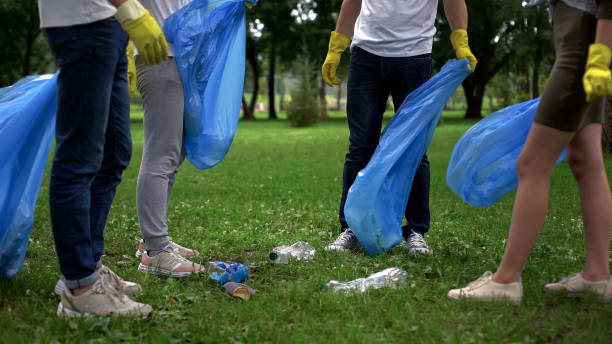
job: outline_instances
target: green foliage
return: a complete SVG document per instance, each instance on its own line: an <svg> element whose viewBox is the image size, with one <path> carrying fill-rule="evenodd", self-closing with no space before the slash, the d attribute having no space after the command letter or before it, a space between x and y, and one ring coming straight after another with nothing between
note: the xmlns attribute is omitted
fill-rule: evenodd
<svg viewBox="0 0 612 344"><path fill-rule="evenodd" d="M315 76L316 70L306 59L302 58L296 65L296 69L298 72L299 82L298 87L291 90L291 101L287 107L287 117L293 126L300 127L304 127L311 126L318 122L321 115L321 108Z"/></svg>
<svg viewBox="0 0 612 344"><path fill-rule="evenodd" d="M36 0L1 0L0 5L0 48L0 87L11 85L23 76L54 71L53 59L47 44L39 28L39 20Z"/></svg>
<svg viewBox="0 0 612 344"><path fill-rule="evenodd" d="M541 235L532 252L523 275L525 298L520 306L463 302L446 299L448 289L469 283L485 270L495 269L503 253L512 209L513 195L506 196L490 208L475 208L464 203L445 186L445 174L452 146L472 123L444 113L445 125L438 128L428 151L431 167L431 229L426 238L434 251L432 257L411 257L401 245L378 257L359 253L333 253L322 250L338 234L338 209L348 134L346 120L334 119L310 128L292 129L283 121L240 121L236 138L226 159L213 169L200 172L185 162L177 177L168 213L170 234L176 242L200 251L198 262L225 260L251 264L249 285L258 292L250 301L242 302L227 296L208 276L172 280L137 272L138 260L134 256L140 234L136 212L136 183L143 147L143 129L141 123L133 123L133 158L117 191L105 232L106 242L104 262L123 277L142 284L145 292L135 299L153 305L154 311L150 319L139 321L120 318L59 320L55 314L59 300L52 292L60 273L53 243L48 204L49 169L40 191L25 266L14 280L0 280L0 343L318 343L545 343L556 342L609 343L611 335L612 304L599 304L593 296L578 300L544 293L542 285L584 267L584 243L578 191L566 163L558 166L552 179L549 215ZM319 290L321 283L334 279L346 281L366 276L393 265L408 271L408 283L397 290L385 289L354 295L338 295ZM268 264L268 251L276 246L301 240L307 241L316 248L315 260L280 266ZM605 164L609 175L612 171L612 157L606 155Z"/></svg>

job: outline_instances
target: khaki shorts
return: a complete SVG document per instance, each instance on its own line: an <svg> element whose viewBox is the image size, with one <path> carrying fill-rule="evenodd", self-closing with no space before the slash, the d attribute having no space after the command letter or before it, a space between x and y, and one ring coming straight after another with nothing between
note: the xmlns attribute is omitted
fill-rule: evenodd
<svg viewBox="0 0 612 344"><path fill-rule="evenodd" d="M534 122L563 131L574 132L591 123L602 123L604 111L604 98L600 98L590 103L586 103L586 96L583 89L582 79L585 69L589 45L594 42L596 27L596 19L594 15L579 10L566 5L558 0L553 9L553 28L555 43L556 59L548 82L542 95L535 117Z"/></svg>

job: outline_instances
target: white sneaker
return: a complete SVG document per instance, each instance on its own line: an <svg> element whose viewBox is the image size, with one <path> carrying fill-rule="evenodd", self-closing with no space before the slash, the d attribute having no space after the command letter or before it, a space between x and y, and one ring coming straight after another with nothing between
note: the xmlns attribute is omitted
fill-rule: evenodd
<svg viewBox="0 0 612 344"><path fill-rule="evenodd" d="M170 238L170 242L168 246L173 252L177 253L186 258L192 257L199 256L199 251L187 248L186 248L174 242ZM141 257L143 252L146 252L146 245L143 239L140 238L138 248L135 254L136 257L139 258Z"/></svg>
<svg viewBox="0 0 612 344"><path fill-rule="evenodd" d="M61 317L88 317L94 315L105 316L113 314L122 316L126 316L146 318L152 311L151 305L136 302L130 299L125 295L102 283L101 279L98 279L89 290L78 296L74 296L67 288L61 295L61 300L58 306L57 315Z"/></svg>
<svg viewBox="0 0 612 344"><path fill-rule="evenodd" d="M124 280L111 270L111 269L104 265L102 265L97 271L99 275L100 280L105 284L110 286L116 290L125 294L131 296L138 294L142 291L142 287L137 283ZM61 296L66 288L67 290L63 277L58 280L54 289L55 295Z"/></svg>
<svg viewBox="0 0 612 344"><path fill-rule="evenodd" d="M505 284L496 283L492 279L493 274L489 271L486 271L481 277L467 285L466 287L458 289L453 289L448 292L448 297L455 299L465 299L481 301L495 301L506 300L516 304L520 303L523 295L522 285L521 281Z"/></svg>
<svg viewBox="0 0 612 344"><path fill-rule="evenodd" d="M336 239L336 240L325 247L325 250L330 251L336 251L341 252L358 249L360 245L357 238L350 228L348 228L341 233Z"/></svg>
<svg viewBox="0 0 612 344"><path fill-rule="evenodd" d="M431 255L433 251L428 245L423 235L420 233L411 230L411 232L406 240L405 246L410 254L422 254Z"/></svg>
<svg viewBox="0 0 612 344"><path fill-rule="evenodd" d="M172 251L165 249L153 257L149 257L145 251L142 255L141 262L138 267L138 270L152 274L160 274L173 277L183 277L195 273L200 273L204 272L204 267L201 265L193 262Z"/></svg>
<svg viewBox="0 0 612 344"><path fill-rule="evenodd" d="M581 273L576 273L566 277L555 283L546 284L544 289L550 292L559 293L565 292L569 297L579 297L584 295L585 291L589 290L595 293L600 301L605 302L612 300L612 276L608 280L598 281L589 281L584 279Z"/></svg>

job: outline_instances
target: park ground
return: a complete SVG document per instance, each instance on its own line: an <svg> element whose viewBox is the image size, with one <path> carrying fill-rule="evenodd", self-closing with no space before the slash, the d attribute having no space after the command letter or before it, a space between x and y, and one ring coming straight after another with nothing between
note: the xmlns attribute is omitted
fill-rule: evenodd
<svg viewBox="0 0 612 344"><path fill-rule="evenodd" d="M487 270L494 271L503 252L512 209L513 193L488 208L468 206L446 186L445 175L452 148L464 131L475 122L461 119L458 113L445 112L428 152L431 165L431 232L426 236L435 254L428 257L411 257L401 245L379 256L325 252L322 248L338 234L337 214L341 188L342 167L349 139L345 115L338 111L331 119L309 128L291 128L286 120L240 122L231 150L222 163L210 170L199 171L186 162L179 171L168 216L171 237L177 242L200 251L199 262L218 260L247 263L252 267L248 284L258 292L249 302L231 298L207 276L176 279L145 275L137 270L138 261L134 256L140 234L136 210L136 182L142 150L143 130L137 112L132 124L134 147L132 161L117 192L106 230L106 253L102 261L126 279L143 284L144 292L136 300L151 304L155 311L149 319L102 318L62 320L55 316L58 300L52 289L60 275L52 239L48 201L48 169L40 192L29 246L23 270L13 279L0 281L0 343L124 342L171 343L211 343L220 342L287 343L337 342L342 343L439 342L612 343L612 304L601 304L591 295L578 300L544 293L542 285L581 269L584 263L584 242L578 189L565 162L558 166L553 177L549 216L523 274L525 294L522 304L458 302L445 297L449 289L467 284ZM407 270L408 282L399 289L381 289L360 294L340 295L322 289L321 284L333 279L347 281L366 276L394 265ZM273 247L302 240L317 248L315 260L284 265L269 265L268 253ZM606 169L611 176L612 157L606 156Z"/></svg>

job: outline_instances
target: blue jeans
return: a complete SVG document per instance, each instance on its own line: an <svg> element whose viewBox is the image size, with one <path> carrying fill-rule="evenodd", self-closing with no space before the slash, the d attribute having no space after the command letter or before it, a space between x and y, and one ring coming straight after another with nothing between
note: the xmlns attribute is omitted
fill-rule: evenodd
<svg viewBox="0 0 612 344"><path fill-rule="evenodd" d="M389 95L391 95L396 112L407 95L430 78L432 70L432 60L430 54L411 57L380 57L355 46L352 49L347 86L347 115L350 134L349 139L349 150L346 156L343 174L343 186L339 217L342 232L348 227L344 214L344 208L348 191L355 179L359 171L367 165L378 144L381 132L383 116ZM404 236L408 235L411 229L424 235L429 229L430 222L429 199L430 174L429 163L425 154L416 172L413 182L405 214L406 224L403 228Z"/></svg>
<svg viewBox="0 0 612 344"><path fill-rule="evenodd" d="M107 19L89 24L45 29L45 33L60 70L58 81L56 131L56 145L50 181L50 208L54 239L61 270L68 288L77 288L91 284L99 278L95 267L99 266L104 247L104 230L107 218L116 189L121 180L122 173L129 164L131 151L129 92L127 80L127 68L126 47L129 38L115 19Z"/></svg>

